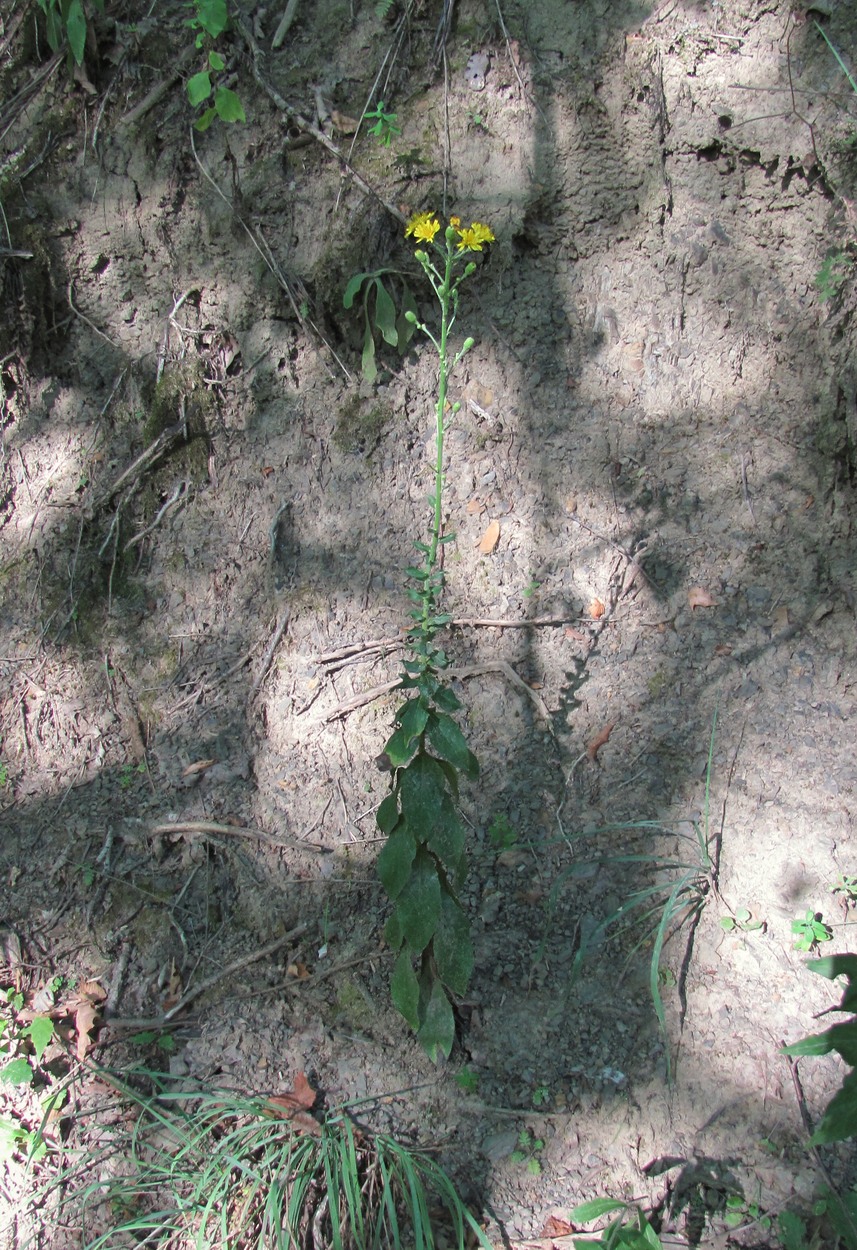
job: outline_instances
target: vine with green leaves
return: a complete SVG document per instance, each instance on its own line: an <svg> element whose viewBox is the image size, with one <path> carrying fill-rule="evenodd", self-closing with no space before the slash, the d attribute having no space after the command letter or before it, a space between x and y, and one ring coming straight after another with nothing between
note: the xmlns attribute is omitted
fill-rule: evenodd
<svg viewBox="0 0 857 1250"><path fill-rule="evenodd" d="M391 983L392 999L433 1061L451 1051L455 1030L451 996L465 994L474 962L469 922L458 895L467 873L464 826L456 808L460 774L473 780L478 774L478 763L453 715L462 705L442 675L449 659L435 639L451 618L439 608L443 588L442 549L455 536L442 533L444 442L449 420L459 409L457 402L446 411L451 372L475 343L469 336L453 355L449 339L458 311L460 285L478 268L471 255L495 240L491 229L478 221L465 228L455 216L443 230L438 215L425 211L409 220L405 233L420 245L415 254L440 306L440 327L437 335L410 309L404 314L408 322L428 337L438 356L433 517L429 541L414 543L422 561L407 569L412 624L405 639L409 652L401 685L410 695L395 713L395 728L383 751L393 779L390 792L378 807L377 824L387 839L377 861L380 879L394 907L385 927L385 937L396 956Z"/></svg>

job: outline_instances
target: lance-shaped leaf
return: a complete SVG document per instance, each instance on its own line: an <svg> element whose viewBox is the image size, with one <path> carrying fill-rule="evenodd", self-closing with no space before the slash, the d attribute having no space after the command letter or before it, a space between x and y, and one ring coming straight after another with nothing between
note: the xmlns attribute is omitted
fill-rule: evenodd
<svg viewBox="0 0 857 1250"><path fill-rule="evenodd" d="M446 760L466 776L474 778L478 775L479 767L476 758L467 746L463 733L455 721L448 715L442 712L430 714L427 727L427 734L432 746L442 758Z"/></svg>
<svg viewBox="0 0 857 1250"><path fill-rule="evenodd" d="M398 898L410 877L416 850L415 838L403 821L389 836L378 857L377 870L385 890L392 900Z"/></svg>
<svg viewBox="0 0 857 1250"><path fill-rule="evenodd" d="M428 846L441 862L455 888L460 887L466 875L466 863L464 853L465 836L463 827L449 794L443 793L436 808L434 820L427 841Z"/></svg>
<svg viewBox="0 0 857 1250"><path fill-rule="evenodd" d="M418 1039L432 1061L437 1062L440 1054L448 1058L454 1041L455 1027L453 1012L449 1001L440 981L434 979L429 997L424 1009L423 1021L418 1033Z"/></svg>
<svg viewBox="0 0 857 1250"><path fill-rule="evenodd" d="M393 1003L405 1019L416 1032L420 1026L419 1003L420 992L418 980L413 967L411 952L406 947L400 954L395 964L391 982L391 995Z"/></svg>
<svg viewBox="0 0 857 1250"><path fill-rule="evenodd" d="M416 839L421 842L429 841L436 821L439 807L446 792L445 775L438 762L429 755L420 752L402 774L399 782L401 810Z"/></svg>
<svg viewBox="0 0 857 1250"><path fill-rule="evenodd" d="M397 898L396 911L404 937L414 952L422 952L431 940L437 926L440 914L440 885L434 860L421 847L417 852L409 877Z"/></svg>
<svg viewBox="0 0 857 1250"><path fill-rule="evenodd" d="M379 828L385 835L391 834L397 825L399 817L397 792L395 790L386 796L379 806L376 815L376 821Z"/></svg>
<svg viewBox="0 0 857 1250"><path fill-rule="evenodd" d="M456 994L463 995L466 991L474 964L473 946L470 939L470 926L466 915L460 905L447 891L443 889L441 899L441 916L433 941L433 950L439 974L444 983Z"/></svg>

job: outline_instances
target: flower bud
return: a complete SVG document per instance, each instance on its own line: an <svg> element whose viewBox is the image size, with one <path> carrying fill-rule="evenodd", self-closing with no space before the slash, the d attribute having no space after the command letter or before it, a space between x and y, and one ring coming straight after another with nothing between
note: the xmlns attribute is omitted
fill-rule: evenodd
<svg viewBox="0 0 857 1250"><path fill-rule="evenodd" d="M409 324L416 325L418 324L418 319L416 315L412 310L409 309L405 311L404 316L405 319Z"/></svg>
<svg viewBox="0 0 857 1250"><path fill-rule="evenodd" d="M461 349L461 354L462 356L471 350L475 344L475 341L473 337L468 337L464 342Z"/></svg>
<svg viewBox="0 0 857 1250"><path fill-rule="evenodd" d="M473 262L469 262L465 268L463 277L468 277L476 271L477 265Z"/></svg>

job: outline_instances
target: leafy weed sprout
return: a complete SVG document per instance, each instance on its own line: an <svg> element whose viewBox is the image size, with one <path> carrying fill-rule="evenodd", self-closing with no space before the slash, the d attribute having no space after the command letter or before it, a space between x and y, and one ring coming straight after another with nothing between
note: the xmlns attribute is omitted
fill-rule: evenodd
<svg viewBox="0 0 857 1250"><path fill-rule="evenodd" d="M319 1122L304 1111L293 1121L275 1099L237 1096L233 1091L192 1091L171 1087L165 1075L138 1070L133 1086L104 1071L100 1073L135 1112L133 1127L114 1141L113 1152L124 1161L120 1173L89 1153L62 1173L58 1216L82 1227L84 1250L116 1246L132 1236L137 1244L214 1246L261 1250L292 1250L296 1247L322 1245L332 1250L433 1250L438 1243L461 1250L476 1243L490 1250L490 1245L444 1170L423 1151L409 1149L385 1134L373 1135L357 1127L345 1108ZM142 1081L153 1091L149 1095L138 1092Z"/></svg>
<svg viewBox="0 0 857 1250"><path fill-rule="evenodd" d="M467 874L464 827L456 808L460 775L473 779L478 775L478 763L453 715L462 705L441 675L449 660L434 639L451 618L438 605L443 587L442 548L454 536L443 532L444 441L448 421L459 409L457 402L446 412L450 374L475 341L468 337L453 355L449 339L458 311L460 284L474 273L477 266L469 256L495 240L491 229L478 221L465 228L455 216L444 229L437 214L429 211L414 216L405 231L419 245L415 254L440 306L440 327L437 335L410 310L405 318L429 339L438 355L434 480L430 541L414 543L422 559L408 570L412 622L405 641L409 654L401 684L410 697L395 712L396 728L383 749L391 772L391 790L378 807L377 824L386 841L378 857L378 875L394 907L385 927L385 938L396 956L391 985L392 1000L432 1059L450 1055L456 1029L450 995L464 995L474 964L469 922L457 895Z"/></svg>
<svg viewBox="0 0 857 1250"><path fill-rule="evenodd" d="M590 952L630 932L639 934L629 954L629 959L644 946L651 944L649 963L649 989L662 1036L667 1043L666 1017L661 988L676 979L664 975L661 959L665 943L677 931L698 918L710 892L717 892L717 865L711 852L710 791L717 720L714 713L706 769L702 820L691 820L692 834L676 831L674 835L689 848L687 856L662 856L652 851L630 852L577 860L562 871L553 885L548 902L548 923L559 894L566 882L577 877L590 876L594 866L655 873L659 879L632 892L580 942L571 967L570 982L575 983ZM619 833L648 839L665 831L659 822L643 820L613 825L579 836L588 838ZM666 1051L667 1076L671 1081L671 1060L668 1045Z"/></svg>

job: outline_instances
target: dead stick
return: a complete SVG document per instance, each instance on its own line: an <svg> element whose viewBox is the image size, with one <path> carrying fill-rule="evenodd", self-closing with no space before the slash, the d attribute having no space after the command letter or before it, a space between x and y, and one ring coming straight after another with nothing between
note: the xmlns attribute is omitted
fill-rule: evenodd
<svg viewBox="0 0 857 1250"><path fill-rule="evenodd" d="M259 691L267 673L277 647L287 627L290 617L290 611L287 606L281 614L273 636L264 654L258 675L254 681L248 696L248 703L252 701Z"/></svg>
<svg viewBox="0 0 857 1250"><path fill-rule="evenodd" d="M278 838L264 831L253 828L201 821L166 823L154 826L151 831L153 835L159 835L176 833L183 834L196 834L218 836L235 836L260 841L279 849L290 847L315 851L327 854L332 852L328 848L284 835Z"/></svg>
<svg viewBox="0 0 857 1250"><path fill-rule="evenodd" d="M274 954L303 934L308 928L308 923L302 923L282 937L247 956L235 961L187 992L174 1006L164 1013L164 1019L169 1020L182 1011L192 1002L224 979L260 960Z"/></svg>
<svg viewBox="0 0 857 1250"><path fill-rule="evenodd" d="M569 616L522 619L494 618L454 618L449 624L449 628L498 628L502 629L555 627L571 624L593 624L589 617ZM380 651L389 651L401 648L404 644L404 638L387 638L370 640L344 645L338 649L315 656L314 662L320 664L328 664L364 653Z"/></svg>
<svg viewBox="0 0 857 1250"><path fill-rule="evenodd" d="M342 152L324 132L315 127L290 106L287 102L265 78L260 67L263 62L263 55L246 23L236 14L235 23L244 38L253 58L253 75L258 85L269 97L278 109L287 117L289 121L304 133L310 135L339 161L363 192L373 198L384 207L387 212L403 225L407 224L407 219L396 206L390 203L362 177L350 164Z"/></svg>

